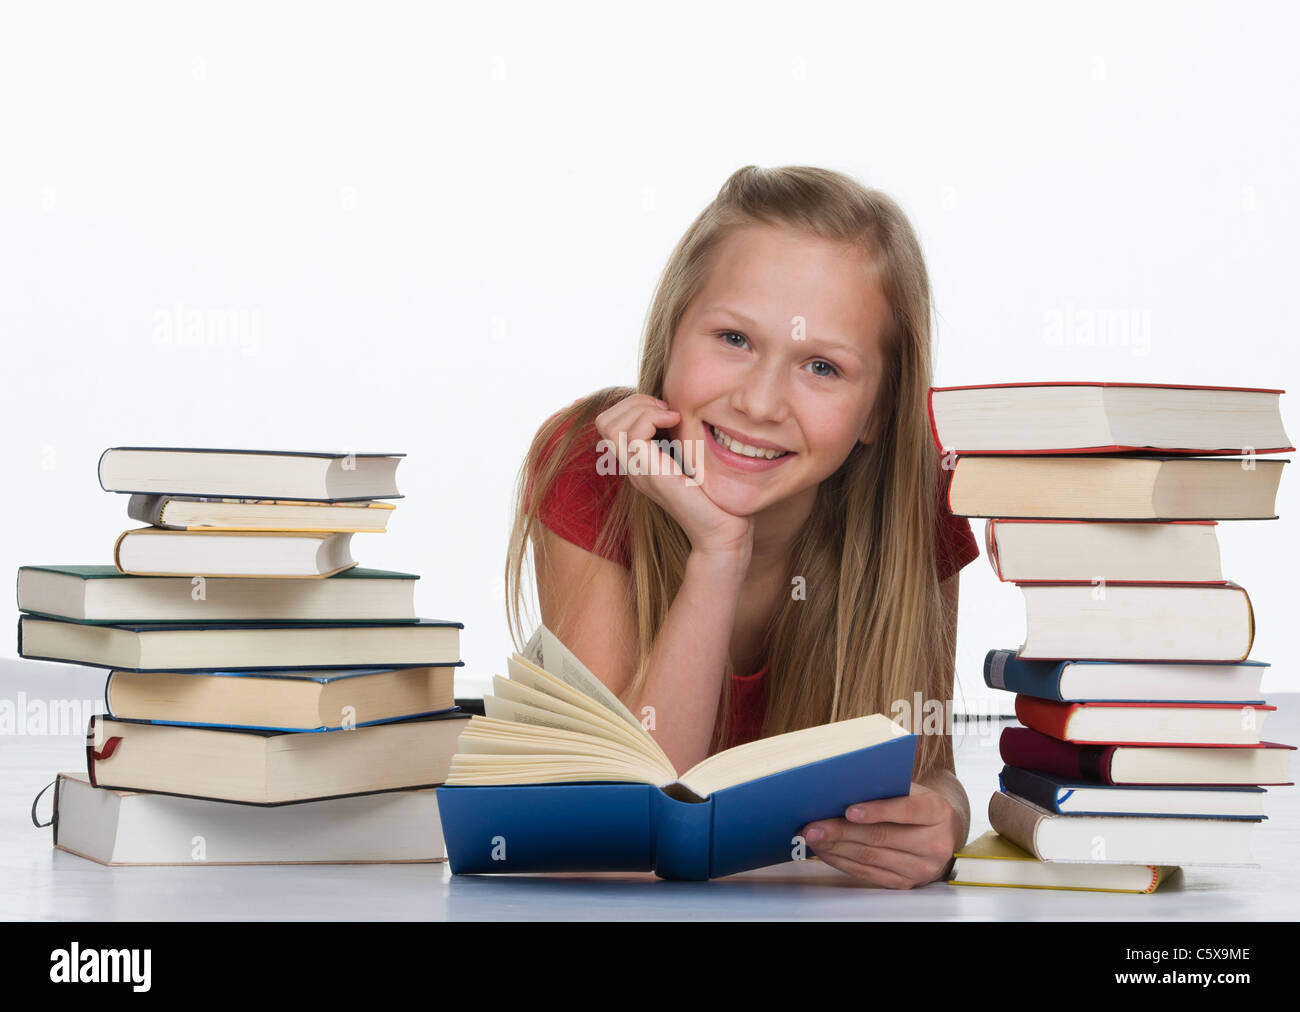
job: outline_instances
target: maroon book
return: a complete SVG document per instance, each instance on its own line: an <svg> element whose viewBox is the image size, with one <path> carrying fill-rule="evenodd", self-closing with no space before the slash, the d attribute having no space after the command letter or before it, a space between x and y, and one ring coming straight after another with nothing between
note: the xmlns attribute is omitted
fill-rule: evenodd
<svg viewBox="0 0 1300 1012"><path fill-rule="evenodd" d="M1266 742L1253 746L1165 746L1085 745L1061 741L1032 729L1018 726L1004 728L1000 740L1000 753L1004 764L1091 783L1113 785L1226 786L1292 785L1288 770L1289 753L1295 746Z"/></svg>

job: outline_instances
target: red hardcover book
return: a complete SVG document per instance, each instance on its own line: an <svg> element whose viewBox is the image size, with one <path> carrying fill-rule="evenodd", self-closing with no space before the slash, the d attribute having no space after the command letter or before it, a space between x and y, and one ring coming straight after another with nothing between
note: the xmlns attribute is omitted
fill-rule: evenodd
<svg viewBox="0 0 1300 1012"><path fill-rule="evenodd" d="M1292 786L1287 769L1287 754L1296 747L1267 741L1254 746L1228 748L1216 747L1087 745L1061 741L1027 727L1004 727L999 744L1001 759L1005 764L1092 783L1120 786Z"/></svg>
<svg viewBox="0 0 1300 1012"><path fill-rule="evenodd" d="M1260 727L1266 713L1277 710L1274 705L1226 703L1113 702L1063 702L1017 694L1015 702L1016 716L1025 726L1056 739L1081 744L1126 745L1172 745L1202 747L1250 747L1259 744ZM1088 731L1072 725L1089 723L1096 727L1111 725L1114 729L1106 737L1095 737ZM1205 729L1199 733L1191 729L1202 723ZM1187 737L1198 733L1203 737Z"/></svg>
<svg viewBox="0 0 1300 1012"><path fill-rule="evenodd" d="M1044 381L961 385L931 388L928 395L929 420L934 443L941 453L976 454L1037 454L1153 452L1194 455L1293 452L1282 426L1277 401L1282 389L1214 385L1081 381ZM992 433L968 445L951 435L946 445L936 413L935 396L965 391L990 391L995 393L960 398L963 402L944 422L947 430L958 420L962 429L971 429L972 409L982 408L985 419L994 419L1000 432L1013 425L1020 446L998 445ZM1082 438L1078 443L1045 446L1047 429L1038 424L1044 415L1055 423L1070 422ZM1201 434L1200 442L1216 445L1185 446L1171 445L1158 434L1171 431L1170 422L1176 415L1184 430ZM1054 402L1010 391L1074 387L1081 393ZM1117 430L1146 434L1147 441L1104 440L1100 434ZM1219 391L1236 396L1229 398L1180 398L1172 391ZM1249 436L1240 440L1227 438L1228 429ZM975 430L988 428L975 419ZM997 391L1008 391L999 398Z"/></svg>

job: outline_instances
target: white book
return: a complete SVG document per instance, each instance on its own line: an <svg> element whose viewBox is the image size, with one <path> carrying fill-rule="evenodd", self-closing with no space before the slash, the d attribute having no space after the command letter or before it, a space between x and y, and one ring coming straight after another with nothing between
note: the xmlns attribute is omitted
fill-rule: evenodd
<svg viewBox="0 0 1300 1012"><path fill-rule="evenodd" d="M1237 584L1174 585L1109 583L1095 586L1088 584L1019 584L1026 603L1026 638L1017 655L1024 659L1074 659L1238 662L1248 657L1253 641L1253 613L1247 593Z"/></svg>
<svg viewBox="0 0 1300 1012"><path fill-rule="evenodd" d="M990 824L995 831L1041 861L1094 864L1257 866L1249 846L1252 831L1260 824L1256 820L1207 818L1059 815L1000 790L991 797L988 814Z"/></svg>
<svg viewBox="0 0 1300 1012"><path fill-rule="evenodd" d="M1171 449L1201 452L1273 452L1292 449L1281 420L1278 389L1111 382L1054 382L937 387L930 390L930 410L935 439L941 449L964 453L1030 452L1094 450Z"/></svg>
<svg viewBox="0 0 1300 1012"><path fill-rule="evenodd" d="M160 447L115 447L105 450L99 461L99 481L106 491L136 494L163 494L198 497L334 501L399 498L394 476L403 454Z"/></svg>
<svg viewBox="0 0 1300 1012"><path fill-rule="evenodd" d="M239 531L183 531L147 527L123 532L114 546L114 562L121 572L132 575L168 576L325 578L357 565L350 552L351 533Z"/></svg>
<svg viewBox="0 0 1300 1012"><path fill-rule="evenodd" d="M985 536L988 560L1000 580L1013 582L1050 581L1216 582L1223 581L1216 521L1141 522L1077 521L996 518L986 521Z"/></svg>
<svg viewBox="0 0 1300 1012"><path fill-rule="evenodd" d="M226 803L193 798L92 787L83 772L59 773L55 790L54 847L106 865L228 865L232 864L429 862L446 860L435 789L389 792L270 807Z"/></svg>

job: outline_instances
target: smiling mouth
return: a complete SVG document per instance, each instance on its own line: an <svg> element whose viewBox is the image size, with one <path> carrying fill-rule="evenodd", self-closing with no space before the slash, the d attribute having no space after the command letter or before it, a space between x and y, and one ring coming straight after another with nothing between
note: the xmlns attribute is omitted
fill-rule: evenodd
<svg viewBox="0 0 1300 1012"><path fill-rule="evenodd" d="M717 444L734 454L757 460L773 460L793 455L793 451L762 448L749 445L732 438L724 431L706 421L705 425Z"/></svg>

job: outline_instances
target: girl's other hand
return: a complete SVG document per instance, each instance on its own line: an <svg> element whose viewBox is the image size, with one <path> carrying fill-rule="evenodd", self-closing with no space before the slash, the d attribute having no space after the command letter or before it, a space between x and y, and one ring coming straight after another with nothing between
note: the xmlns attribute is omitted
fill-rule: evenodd
<svg viewBox="0 0 1300 1012"><path fill-rule="evenodd" d="M801 833L812 851L825 863L852 876L880 886L903 889L926 884L943 876L958 845L958 815L944 795L913 781L909 795L855 804L846 810L846 818L823 820L806 825Z"/></svg>
<svg viewBox="0 0 1300 1012"><path fill-rule="evenodd" d="M680 414L649 394L632 394L596 416L595 425L601 436L611 441L619 458L621 471L636 488L659 504L680 524L687 535L694 551L711 554L742 556L747 564L752 547L753 525L751 518L735 516L724 511L708 497L700 483L699 454L695 455L697 473L689 479L672 454L661 451L654 439L657 431L675 424ZM637 469L650 473L634 473L628 458L637 458L645 465Z"/></svg>

